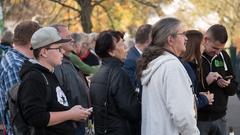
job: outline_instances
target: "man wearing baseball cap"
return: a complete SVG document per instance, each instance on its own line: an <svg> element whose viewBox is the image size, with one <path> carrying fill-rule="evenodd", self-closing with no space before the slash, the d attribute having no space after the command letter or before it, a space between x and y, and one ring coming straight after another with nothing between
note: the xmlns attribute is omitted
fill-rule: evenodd
<svg viewBox="0 0 240 135"><path fill-rule="evenodd" d="M34 134L39 135L74 135L73 121L78 121L86 119L90 115L91 111L84 109L81 105L76 105L71 108L69 107L69 103L66 97L64 92L61 88L57 79L53 72L55 67L61 64L64 52L61 47L62 43L65 43L71 41L71 39L64 39L60 37L56 29L52 27L43 27L36 31L32 36L31 41L33 53L35 60L32 59L25 62L20 72L20 75L22 82L19 88L18 97L19 105L21 113L23 117L27 124L34 128Z"/></svg>

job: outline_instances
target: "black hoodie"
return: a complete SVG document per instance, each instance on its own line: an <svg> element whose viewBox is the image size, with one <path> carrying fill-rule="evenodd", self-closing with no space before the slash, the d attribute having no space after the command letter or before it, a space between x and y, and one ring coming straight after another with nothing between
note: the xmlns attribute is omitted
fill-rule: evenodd
<svg viewBox="0 0 240 135"><path fill-rule="evenodd" d="M34 127L36 131L36 135L66 135L66 134L70 135L74 134L73 124L72 121L68 121L52 126L47 126L50 119L50 112L54 112L63 111L70 109L65 95L61 89L58 81L54 74L44 67L37 63L32 60L28 61L25 61L20 72L20 77L22 81L20 86L18 100L23 117L28 124ZM51 90L49 99L52 99L47 103L47 94L46 90ZM49 84L47 89L46 81L41 73L43 73L47 79Z"/></svg>
<svg viewBox="0 0 240 135"><path fill-rule="evenodd" d="M223 78L226 76L232 75L234 78L230 80L232 81L231 82L227 87L223 88L219 87L216 81L209 85L207 83L205 79L203 83L202 84L202 91L207 92L205 91L209 91L214 94L214 101L212 105L209 105L198 110L198 120L203 121L216 120L226 115L227 106L228 100L228 96L231 96L235 94L235 90L237 89L237 82L235 81L235 74L233 73L233 69L229 55L224 51L221 51L221 52L218 56L212 57L208 55L205 53L203 53L202 58L202 60L203 78L206 78L209 72L218 72Z"/></svg>

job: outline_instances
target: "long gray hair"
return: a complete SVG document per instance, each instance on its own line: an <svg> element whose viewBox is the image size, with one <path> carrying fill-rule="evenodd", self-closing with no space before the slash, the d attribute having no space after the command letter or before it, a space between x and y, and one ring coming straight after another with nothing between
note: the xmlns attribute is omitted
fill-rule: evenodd
<svg viewBox="0 0 240 135"><path fill-rule="evenodd" d="M177 32L177 30L181 23L181 21L175 18L165 18L158 21L158 22L153 25L152 34L152 41L151 43L143 52L142 58L139 60L137 68L137 76L140 80L142 73L142 71L146 69L148 64L154 59L163 54L164 51L168 44L168 37L171 36L175 37Z"/></svg>

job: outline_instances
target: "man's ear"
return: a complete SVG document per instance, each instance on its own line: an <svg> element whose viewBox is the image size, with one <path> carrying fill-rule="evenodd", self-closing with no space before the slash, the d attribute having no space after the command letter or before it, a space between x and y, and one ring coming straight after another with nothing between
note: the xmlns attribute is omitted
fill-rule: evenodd
<svg viewBox="0 0 240 135"><path fill-rule="evenodd" d="M207 46L206 45L208 41L208 37L206 36L204 36L203 41L203 46Z"/></svg>
<svg viewBox="0 0 240 135"><path fill-rule="evenodd" d="M152 39L150 37L146 42L146 47L150 45L152 41Z"/></svg>
<svg viewBox="0 0 240 135"><path fill-rule="evenodd" d="M40 55L41 56L47 58L48 50L44 48L42 50L41 48Z"/></svg>

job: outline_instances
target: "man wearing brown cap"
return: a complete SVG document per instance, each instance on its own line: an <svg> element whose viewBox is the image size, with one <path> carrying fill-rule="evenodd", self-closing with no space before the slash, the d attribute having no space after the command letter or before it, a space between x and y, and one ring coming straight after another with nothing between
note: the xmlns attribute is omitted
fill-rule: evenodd
<svg viewBox="0 0 240 135"><path fill-rule="evenodd" d="M61 47L63 42L64 43L68 42L72 39L64 39L60 37L56 29L52 27L44 27L35 32L31 38L31 42L34 56L36 60L32 60L25 61L22 68L20 72L20 76L22 81L18 94L20 109L23 118L30 126L34 128L36 135L74 135L73 121L78 121L86 119L90 115L91 111L88 110L79 105L76 105L70 108L68 100L57 79L53 72L54 72L54 68L62 63L62 60L64 51Z"/></svg>

